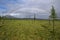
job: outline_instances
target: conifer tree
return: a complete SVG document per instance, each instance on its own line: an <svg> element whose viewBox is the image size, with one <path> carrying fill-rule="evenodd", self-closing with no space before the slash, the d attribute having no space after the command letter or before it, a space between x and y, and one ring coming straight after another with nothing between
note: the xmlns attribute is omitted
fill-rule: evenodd
<svg viewBox="0 0 60 40"><path fill-rule="evenodd" d="M52 6L50 18L51 18L53 26L53 31L52 36L53 34L53 40L55 40L55 25L56 13L54 7L55 6Z"/></svg>

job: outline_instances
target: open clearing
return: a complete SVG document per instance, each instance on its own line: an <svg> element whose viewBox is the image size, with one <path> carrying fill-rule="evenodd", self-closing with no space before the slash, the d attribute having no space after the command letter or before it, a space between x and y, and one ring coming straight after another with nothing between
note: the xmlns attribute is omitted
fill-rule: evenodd
<svg viewBox="0 0 60 40"><path fill-rule="evenodd" d="M0 23L1 26L2 24L2 27L0 27L0 40L50 40L48 39L52 40L52 35L53 31L52 33L53 26L52 28L52 23L51 21L51 25L49 25L48 20L4 20L4 21L3 25L1 20ZM60 40L60 21L58 20L59 21L55 21L55 34L56 40ZM42 27L42 25L45 25L47 27Z"/></svg>

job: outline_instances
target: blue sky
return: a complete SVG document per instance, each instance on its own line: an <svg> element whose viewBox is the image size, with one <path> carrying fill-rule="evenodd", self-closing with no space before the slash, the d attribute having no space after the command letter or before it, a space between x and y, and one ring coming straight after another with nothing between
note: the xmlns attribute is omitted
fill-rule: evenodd
<svg viewBox="0 0 60 40"><path fill-rule="evenodd" d="M18 14L22 16L26 16L27 15L27 13L30 15L31 14L33 15L34 12L35 14L40 14L44 16L47 16L48 17L49 14L48 13L49 13L52 5L52 0L0 0L0 15L12 15L12 16L16 16L17 17L17 16L20 17L20 16L18 16ZM60 0L54 0L53 4L54 3L55 8L58 14L60 13L60 9L59 8L60 6L59 6ZM15 15L16 14L16 15ZM24 15L25 14L25 15ZM47 15L48 14L48 15Z"/></svg>

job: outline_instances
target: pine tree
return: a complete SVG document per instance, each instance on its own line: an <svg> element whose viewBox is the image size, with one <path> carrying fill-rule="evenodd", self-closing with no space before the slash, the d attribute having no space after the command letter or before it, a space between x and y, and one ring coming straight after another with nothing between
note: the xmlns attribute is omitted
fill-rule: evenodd
<svg viewBox="0 0 60 40"><path fill-rule="evenodd" d="M52 32L53 38L52 36L53 40L55 40L55 26L53 25L55 25L56 13L54 7L55 6L52 6L51 13L50 17L51 17L52 22L53 26L53 34Z"/></svg>
<svg viewBox="0 0 60 40"><path fill-rule="evenodd" d="M2 17L0 15L0 27L2 27Z"/></svg>

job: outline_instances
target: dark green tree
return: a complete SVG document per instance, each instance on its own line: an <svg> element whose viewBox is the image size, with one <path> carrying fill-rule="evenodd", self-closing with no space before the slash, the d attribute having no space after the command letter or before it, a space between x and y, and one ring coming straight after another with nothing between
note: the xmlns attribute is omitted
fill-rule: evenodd
<svg viewBox="0 0 60 40"><path fill-rule="evenodd" d="M1 24L2 20L2 17L0 15L0 27L2 27L2 22Z"/></svg>
<svg viewBox="0 0 60 40"><path fill-rule="evenodd" d="M52 6L50 18L51 18L53 26L53 31L52 36L53 40L55 40L55 25L56 13L54 6Z"/></svg>
<svg viewBox="0 0 60 40"><path fill-rule="evenodd" d="M0 27L3 27L4 23L5 20L3 19L5 18L0 16Z"/></svg>

